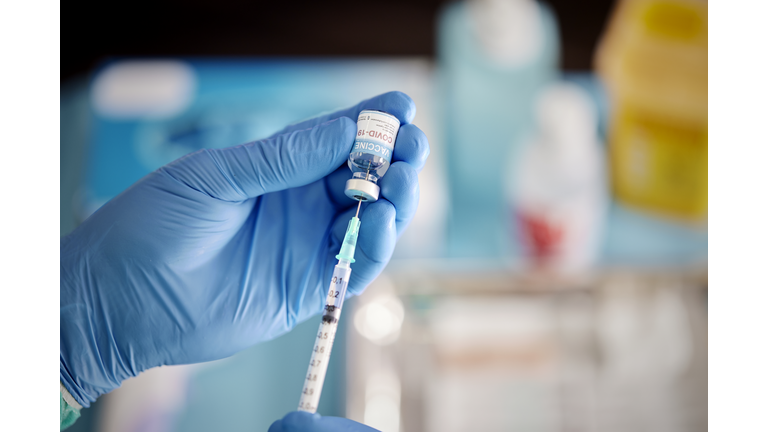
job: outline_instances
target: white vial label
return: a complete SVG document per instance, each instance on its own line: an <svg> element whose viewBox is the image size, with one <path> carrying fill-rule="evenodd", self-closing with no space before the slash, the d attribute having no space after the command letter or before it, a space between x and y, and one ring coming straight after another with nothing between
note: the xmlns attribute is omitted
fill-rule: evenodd
<svg viewBox="0 0 768 432"><path fill-rule="evenodd" d="M354 144L352 148L352 152L360 152L379 156L391 162L392 154L400 124L399 120L390 114L371 110L364 110L359 114L357 125L357 135Z"/></svg>

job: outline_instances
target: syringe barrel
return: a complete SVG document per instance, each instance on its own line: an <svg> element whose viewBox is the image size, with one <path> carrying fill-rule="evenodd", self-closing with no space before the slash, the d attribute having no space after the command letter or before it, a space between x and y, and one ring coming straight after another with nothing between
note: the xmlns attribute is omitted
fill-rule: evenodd
<svg viewBox="0 0 768 432"><path fill-rule="evenodd" d="M323 322L330 321L337 324L340 315L344 300L349 279L351 275L351 269L349 265L349 261L344 260L340 260L338 264L334 267L334 270L326 299L322 320Z"/></svg>
<svg viewBox="0 0 768 432"><path fill-rule="evenodd" d="M351 271L349 261L341 259L334 269L329 288L321 321L312 354L299 405L298 410L315 413L318 406L336 332Z"/></svg>

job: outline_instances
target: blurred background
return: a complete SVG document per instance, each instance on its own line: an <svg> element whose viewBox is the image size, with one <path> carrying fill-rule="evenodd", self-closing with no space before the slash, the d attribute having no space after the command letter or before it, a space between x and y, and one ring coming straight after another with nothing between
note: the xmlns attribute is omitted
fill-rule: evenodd
<svg viewBox="0 0 768 432"><path fill-rule="evenodd" d="M702 431L707 429L707 2L692 0L553 1L507 0L352 2L139 1L115 4L85 26L63 25L61 57L61 236L66 235L105 202L154 169L196 149L232 146L265 137L290 123L391 90L409 93L419 108L414 122L429 136L432 153L422 174L420 211L399 242L391 264L363 295L347 302L318 412L348 417L386 432L439 431ZM286 335L215 363L148 370L86 409L70 431L266 431L271 422L296 409L318 321L310 319ZM93 3L66 4L63 16L95 16Z"/></svg>

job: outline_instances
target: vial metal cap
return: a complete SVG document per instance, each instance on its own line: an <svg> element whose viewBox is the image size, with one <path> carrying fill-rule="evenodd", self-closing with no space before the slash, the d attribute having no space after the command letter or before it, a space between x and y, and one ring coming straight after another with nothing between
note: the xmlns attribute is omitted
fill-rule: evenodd
<svg viewBox="0 0 768 432"><path fill-rule="evenodd" d="M349 198L360 201L369 202L377 201L379 197L380 187L372 182L361 179L353 178L346 181L345 193Z"/></svg>

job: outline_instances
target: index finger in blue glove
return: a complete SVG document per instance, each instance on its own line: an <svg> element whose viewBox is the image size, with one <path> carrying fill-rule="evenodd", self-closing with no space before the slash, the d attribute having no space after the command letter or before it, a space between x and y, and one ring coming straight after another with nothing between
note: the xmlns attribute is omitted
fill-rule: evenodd
<svg viewBox="0 0 768 432"><path fill-rule="evenodd" d="M423 131L413 124L407 124L401 126L398 132L393 153L392 163L400 161L409 163L417 172L421 172L430 153L430 147L426 136Z"/></svg>
<svg viewBox="0 0 768 432"><path fill-rule="evenodd" d="M344 418L327 416L323 417L318 414L311 414L306 412L297 411L286 414L282 419L278 420L271 425L268 432L378 432L377 430L363 424Z"/></svg>
<svg viewBox="0 0 768 432"><path fill-rule="evenodd" d="M313 126L307 129L295 130L272 138L227 148L210 150L206 149L191 154L161 168L163 172L192 188L213 197L226 201L241 201L268 193L290 188L303 186L325 177L346 161L356 133L356 125L350 118L342 117Z"/></svg>
<svg viewBox="0 0 768 432"><path fill-rule="evenodd" d="M383 177L379 182L382 198L388 201L395 207L396 213L395 217L397 237L399 238L402 233L416 214L419 201L419 196L420 192L418 178L418 174L411 165L403 162L396 162L390 168L387 176Z"/></svg>
<svg viewBox="0 0 768 432"><path fill-rule="evenodd" d="M396 91L385 93L363 101L349 108L340 110L326 114L288 126L275 135L287 133L297 130L307 129L336 118L345 117L352 119L356 122L359 114L362 110L369 109L377 110L386 112L396 117L401 123L401 125L411 123L416 113L416 107L414 102L409 96L402 92Z"/></svg>

